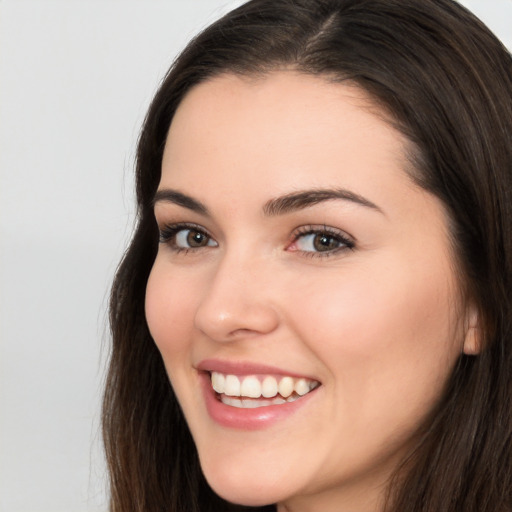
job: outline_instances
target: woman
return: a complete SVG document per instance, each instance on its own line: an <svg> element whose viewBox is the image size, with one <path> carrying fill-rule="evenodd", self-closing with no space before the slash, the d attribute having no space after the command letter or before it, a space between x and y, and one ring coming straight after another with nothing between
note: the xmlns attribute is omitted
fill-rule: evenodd
<svg viewBox="0 0 512 512"><path fill-rule="evenodd" d="M512 248L512 62L509 54L490 32L465 9L450 0L253 0L221 19L193 40L172 66L149 110L139 142L137 166L138 227L114 282L111 305L113 348L104 405L104 437L110 470L113 511L212 511L256 509L286 511L512 511L511 304Z"/></svg>

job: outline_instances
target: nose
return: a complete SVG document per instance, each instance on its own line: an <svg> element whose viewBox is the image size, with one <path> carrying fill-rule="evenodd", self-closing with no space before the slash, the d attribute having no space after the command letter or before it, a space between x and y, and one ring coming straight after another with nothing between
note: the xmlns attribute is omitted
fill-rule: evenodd
<svg viewBox="0 0 512 512"><path fill-rule="evenodd" d="M244 260L240 258L225 258L213 271L196 310L194 321L195 327L212 339L219 342L227 342L246 337L271 333L277 328L279 321L278 313L272 300L272 283L273 279L271 270L263 264L257 264L252 260Z"/></svg>

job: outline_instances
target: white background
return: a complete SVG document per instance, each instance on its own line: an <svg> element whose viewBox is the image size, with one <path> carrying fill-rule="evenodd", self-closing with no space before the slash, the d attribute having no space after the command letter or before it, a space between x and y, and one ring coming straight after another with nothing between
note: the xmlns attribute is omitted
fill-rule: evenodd
<svg viewBox="0 0 512 512"><path fill-rule="evenodd" d="M99 405L107 347L106 304L111 278L132 228L133 216L132 169L137 133L151 97L174 56L194 33L242 0L0 0L0 512L106 512L105 473L99 439ZM469 0L465 2L512 48L512 0Z"/></svg>

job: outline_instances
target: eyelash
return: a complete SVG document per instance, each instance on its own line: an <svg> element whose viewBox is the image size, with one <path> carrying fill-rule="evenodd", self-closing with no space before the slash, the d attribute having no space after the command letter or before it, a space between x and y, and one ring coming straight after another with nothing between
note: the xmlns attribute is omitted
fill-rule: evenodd
<svg viewBox="0 0 512 512"><path fill-rule="evenodd" d="M191 230L201 234L211 240L214 240L209 233L201 226L193 223L176 223L178 224L165 225L159 229L159 239L160 243L169 245L172 250L177 253L187 253L202 248L202 247L195 248L191 247L189 248L179 247L176 243L175 237L180 231L187 230Z"/></svg>
<svg viewBox="0 0 512 512"><path fill-rule="evenodd" d="M324 225L320 226L307 225L299 228L294 232L293 239L290 245L295 244L300 239L309 235L326 235L330 238L334 239L342 245L334 249L323 252L321 251L303 251L297 250L297 252L301 252L304 256L312 258L323 258L335 256L341 252L348 250L352 250L356 247L353 239L349 238L345 233L335 228Z"/></svg>
<svg viewBox="0 0 512 512"><path fill-rule="evenodd" d="M354 241L341 231L325 225L321 226L306 225L295 230L291 243L287 245L287 248L296 243L301 239L309 235L326 235L341 244L340 247L325 251L306 251L298 249L294 251L311 258L323 258L333 256L343 251L355 249L355 245ZM209 246L193 247L187 248L178 246L175 237L180 231L189 230L199 233L216 243L213 238L202 226L192 223L178 223L163 226L159 230L159 237L160 243L169 245L172 250L176 253L186 253L195 251Z"/></svg>

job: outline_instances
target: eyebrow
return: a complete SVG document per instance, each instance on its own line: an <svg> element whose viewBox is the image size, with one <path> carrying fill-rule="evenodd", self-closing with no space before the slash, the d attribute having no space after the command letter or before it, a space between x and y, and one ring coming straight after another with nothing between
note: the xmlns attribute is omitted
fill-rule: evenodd
<svg viewBox="0 0 512 512"><path fill-rule="evenodd" d="M340 199L354 203L377 211L383 214L385 213L374 203L360 195L345 189L314 189L295 192L270 200L266 203L263 209L265 215L270 216L280 215L303 209L325 201Z"/></svg>
<svg viewBox="0 0 512 512"><path fill-rule="evenodd" d="M345 200L377 211L384 214L381 208L369 200L360 195L345 189L312 189L294 192L272 199L266 202L263 208L263 213L267 216L276 216L304 209L319 203L332 200ZM157 191L153 200L153 206L158 202L169 202L188 209L205 216L210 216L208 208L201 202L185 194L173 189L162 189Z"/></svg>
<svg viewBox="0 0 512 512"><path fill-rule="evenodd" d="M162 189L157 191L153 200L153 207L158 202L169 202L193 211L205 216L210 216L209 212L206 206L199 201L187 195L175 190L169 189Z"/></svg>

